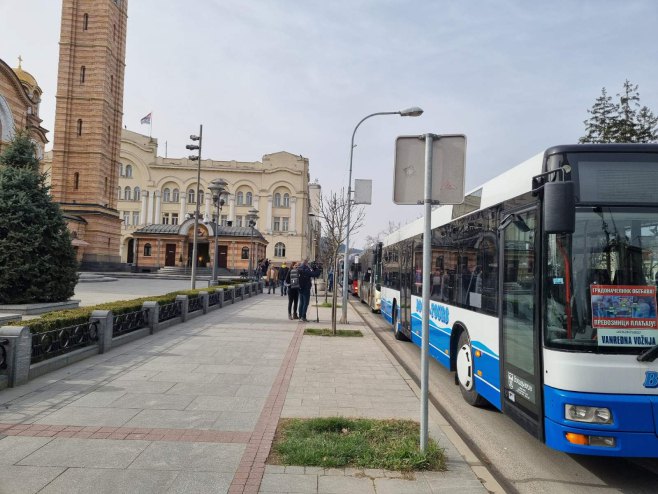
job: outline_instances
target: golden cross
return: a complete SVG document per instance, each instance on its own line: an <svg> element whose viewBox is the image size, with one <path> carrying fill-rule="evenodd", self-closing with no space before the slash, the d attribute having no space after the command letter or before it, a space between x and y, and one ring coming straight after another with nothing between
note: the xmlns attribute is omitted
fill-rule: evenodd
<svg viewBox="0 0 658 494"><path fill-rule="evenodd" d="M21 66L23 60L21 55L20 54L18 58L19 64L19 68L20 70Z"/></svg>

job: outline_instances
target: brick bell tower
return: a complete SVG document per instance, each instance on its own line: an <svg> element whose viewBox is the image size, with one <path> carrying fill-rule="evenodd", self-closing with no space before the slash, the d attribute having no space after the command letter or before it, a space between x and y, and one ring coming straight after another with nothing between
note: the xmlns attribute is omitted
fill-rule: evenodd
<svg viewBox="0 0 658 494"><path fill-rule="evenodd" d="M52 193L54 200L59 202L64 214L85 225L83 240L88 244L83 247L82 266L87 269L104 269L117 267L120 262L120 246L121 220L116 209L122 120L127 16L127 0L62 0L62 12L53 157L51 173Z"/></svg>

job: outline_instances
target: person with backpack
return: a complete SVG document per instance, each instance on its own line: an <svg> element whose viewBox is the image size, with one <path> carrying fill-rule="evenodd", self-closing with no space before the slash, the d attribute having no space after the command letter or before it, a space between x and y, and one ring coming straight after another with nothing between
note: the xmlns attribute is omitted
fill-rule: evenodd
<svg viewBox="0 0 658 494"><path fill-rule="evenodd" d="M286 263L284 261L279 270L278 275L279 283L280 281L281 296L287 295L288 289L288 285L286 280L289 270Z"/></svg>
<svg viewBox="0 0 658 494"><path fill-rule="evenodd" d="M299 282L299 273L297 267L299 263L293 262L290 269L287 273L286 277L284 281L288 286L288 316L290 320L298 319Z"/></svg>
<svg viewBox="0 0 658 494"><path fill-rule="evenodd" d="M310 294L312 285L311 278L316 278L321 275L322 270L314 265L314 267L309 266L308 261L308 257L302 261L302 265L298 268L299 276L299 316L301 321L308 322L306 317L308 308L310 301Z"/></svg>

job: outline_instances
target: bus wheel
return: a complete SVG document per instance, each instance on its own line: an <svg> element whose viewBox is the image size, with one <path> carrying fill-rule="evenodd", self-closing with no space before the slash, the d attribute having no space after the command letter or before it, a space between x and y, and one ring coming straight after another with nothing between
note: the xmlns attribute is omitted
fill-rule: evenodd
<svg viewBox="0 0 658 494"><path fill-rule="evenodd" d="M458 351L456 365L457 378L460 388L461 393L465 401L471 405L476 407L483 406L487 401L479 395L475 389L475 385L473 372L472 351L469 337L467 331L463 331L460 336L458 344Z"/></svg>

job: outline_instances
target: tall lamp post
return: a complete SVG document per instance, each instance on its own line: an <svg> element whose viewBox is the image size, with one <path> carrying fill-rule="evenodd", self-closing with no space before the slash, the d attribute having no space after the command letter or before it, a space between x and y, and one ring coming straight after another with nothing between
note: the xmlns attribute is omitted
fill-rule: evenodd
<svg viewBox="0 0 658 494"><path fill-rule="evenodd" d="M411 107L404 110L389 112L379 112L368 115L358 122L353 132L351 141L347 201L347 216L345 242L345 253L343 267L343 284L342 307L342 315L339 323L347 323L348 271L349 244L351 209L351 182L353 158L354 140L356 132L360 125L366 120L372 117L382 115L399 115L405 117L417 117L423 114L423 110L418 107Z"/></svg>
<svg viewBox="0 0 658 494"><path fill-rule="evenodd" d="M192 258L191 281L191 289L196 289L197 259L198 230L200 201L199 195L201 163L202 141L202 135L203 125L200 125L199 135L190 135L190 139L194 142L198 142L198 144L188 144L185 149L192 150L198 150L198 156L189 156L190 161L197 161L197 181L196 190L194 222L193 247Z"/></svg>
<svg viewBox="0 0 658 494"><path fill-rule="evenodd" d="M255 208L248 211L247 220L248 218L248 225L251 229L250 240L250 245L249 264L248 273L249 279L253 279L252 264L252 258L254 258L254 242L253 240L254 228L258 219L258 212Z"/></svg>
<svg viewBox="0 0 658 494"><path fill-rule="evenodd" d="M219 253L218 238L218 234L220 217L220 213L225 202L224 196L228 193L226 189L228 182L225 180L220 178L212 181L208 187L212 194L213 201L217 208L214 232L215 241L214 256L213 271L212 275L213 285L217 285L218 271L218 259Z"/></svg>

